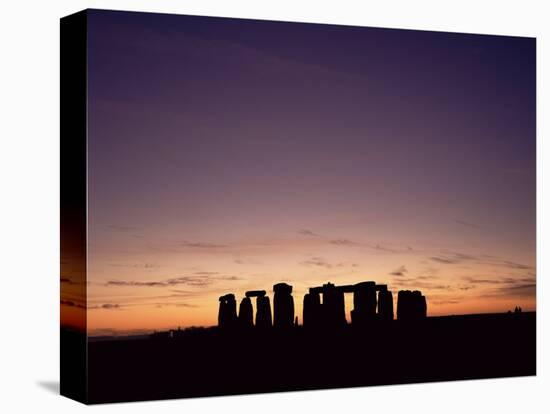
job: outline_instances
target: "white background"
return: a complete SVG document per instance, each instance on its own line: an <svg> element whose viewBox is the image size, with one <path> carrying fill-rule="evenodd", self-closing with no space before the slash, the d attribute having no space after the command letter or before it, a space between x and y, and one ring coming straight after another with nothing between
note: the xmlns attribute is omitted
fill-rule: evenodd
<svg viewBox="0 0 550 414"><path fill-rule="evenodd" d="M0 11L0 338L0 411L5 413L20 412L80 412L84 410L99 412L253 412L272 413L304 411L324 413L340 411L449 413L478 412L535 413L550 412L549 392L548 319L545 305L549 298L545 273L549 266L545 238L548 234L548 221L541 212L549 206L547 172L542 160L549 160L549 147L542 138L548 129L550 25L543 1L470 0L448 1L311 1L178 0L90 1L68 0L42 1L11 1L3 1ZM529 36L537 36L538 60L538 297L538 377L363 388L354 389L106 405L88 407L58 396L59 234L59 18L87 7L311 22ZM257 376L250 367L242 367Z"/></svg>

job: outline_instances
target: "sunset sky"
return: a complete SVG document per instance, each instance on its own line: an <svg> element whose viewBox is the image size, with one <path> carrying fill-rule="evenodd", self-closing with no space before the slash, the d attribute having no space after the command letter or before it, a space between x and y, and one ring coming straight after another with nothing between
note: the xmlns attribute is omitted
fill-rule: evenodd
<svg viewBox="0 0 550 414"><path fill-rule="evenodd" d="M535 39L179 16L91 11L89 15L88 84L88 331L92 334L135 332L183 326L216 324L219 295L233 292L239 301L247 289L265 289L271 294L272 284L283 281L292 285L299 322L306 288L327 282L346 284L369 280L388 284L395 296L399 289L420 289L427 297L429 315L508 311L518 305L525 310L535 310L536 243L535 208Z"/></svg>

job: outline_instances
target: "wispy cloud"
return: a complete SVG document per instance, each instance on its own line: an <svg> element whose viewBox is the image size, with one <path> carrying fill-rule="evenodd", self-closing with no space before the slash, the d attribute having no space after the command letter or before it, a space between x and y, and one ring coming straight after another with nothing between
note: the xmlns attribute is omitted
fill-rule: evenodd
<svg viewBox="0 0 550 414"><path fill-rule="evenodd" d="M498 261L498 263L505 267L507 267L511 269L522 270L526 270L533 269L533 267L531 266L526 265L505 260Z"/></svg>
<svg viewBox="0 0 550 414"><path fill-rule="evenodd" d="M154 331L150 329L144 329L124 330L112 328L96 328L98 329L93 329L88 333L92 336L98 337L101 336L122 336L139 335L151 334Z"/></svg>
<svg viewBox="0 0 550 414"><path fill-rule="evenodd" d="M413 250L409 245L404 248L394 248L384 244L378 243L372 243L360 241L356 241L345 238L339 238L335 239L329 240L329 243L334 245L343 246L358 247L367 248L378 252L391 253L407 253Z"/></svg>
<svg viewBox="0 0 550 414"><path fill-rule="evenodd" d="M374 244L366 244L366 246L374 250L382 252L393 253L402 253L405 251L403 250L402 250L391 248L387 246L382 245L378 243ZM407 251L412 250L410 247L407 247Z"/></svg>
<svg viewBox="0 0 550 414"><path fill-rule="evenodd" d="M452 290L452 286L448 284L444 284L439 282L429 282L420 280L414 277L402 278L404 277L399 277L393 280L391 284L392 288L396 288L403 289L401 288L414 289L424 289L429 291L434 290L441 290L450 291Z"/></svg>
<svg viewBox="0 0 550 414"><path fill-rule="evenodd" d="M522 277L504 276L506 277L488 278L472 277L466 276L462 278L462 279L471 284L480 284L499 285L506 284L510 285L511 284L526 283L530 284L535 282L535 278L533 274L528 276Z"/></svg>
<svg viewBox="0 0 550 414"><path fill-rule="evenodd" d="M389 275L396 276L405 276L405 275L408 271L404 265L402 265L397 269L389 273Z"/></svg>
<svg viewBox="0 0 550 414"><path fill-rule="evenodd" d="M208 286L218 281L234 281L241 280L241 278L234 276L220 276L213 272L197 272L197 274L188 276L183 276L155 281L110 280L105 284L108 286L125 286L148 287L171 287L181 285L185 285L193 287L203 287Z"/></svg>
<svg viewBox="0 0 550 414"><path fill-rule="evenodd" d="M208 249L212 248L215 249L224 248L228 245L212 243L200 242L196 242L184 241L180 243L180 246L185 247L197 248Z"/></svg>
<svg viewBox="0 0 550 414"><path fill-rule="evenodd" d="M347 267L356 268L360 266L357 263L349 262L338 262L332 263L328 261L321 257L312 257L310 258L299 263L299 264L303 266L316 267L328 269L339 268L343 268Z"/></svg>
<svg viewBox="0 0 550 414"><path fill-rule="evenodd" d="M157 303L151 303L148 305L152 305L158 308L171 307L191 308L196 308L199 306L198 305L186 303L179 303L163 302L159 302Z"/></svg>
<svg viewBox="0 0 550 414"><path fill-rule="evenodd" d="M334 239L336 240L331 240L329 243L336 245L343 246L353 246L357 245L357 243L347 239Z"/></svg>
<svg viewBox="0 0 550 414"><path fill-rule="evenodd" d="M330 269L334 266L328 262L324 259L320 257L313 257L309 259L300 263L301 265L310 266L321 267L325 268Z"/></svg>
<svg viewBox="0 0 550 414"><path fill-rule="evenodd" d="M476 288L479 293L476 297L481 298L510 297L534 297L536 294L536 276L530 272L526 275L522 276L510 276L484 277L474 276L461 278L468 284L464 286L459 286L459 290L467 290Z"/></svg>
<svg viewBox="0 0 550 414"><path fill-rule="evenodd" d="M158 268L161 266L160 265L152 263L140 263L132 264L116 263L112 263L108 265L111 267L124 268L130 268L151 269Z"/></svg>
<svg viewBox="0 0 550 414"><path fill-rule="evenodd" d="M453 304L457 304L461 302L462 301L458 300L451 299L449 300L432 300L429 302L431 306L432 305L440 305Z"/></svg>
<svg viewBox="0 0 550 414"><path fill-rule="evenodd" d="M106 303L101 305L97 308L103 309L110 310L117 310L121 308L122 307L118 304L108 303Z"/></svg>
<svg viewBox="0 0 550 414"><path fill-rule="evenodd" d="M247 257L245 258L241 257L237 257L232 261L236 264L243 265L256 265L260 264L260 262L254 259L252 259Z"/></svg>
<svg viewBox="0 0 550 414"><path fill-rule="evenodd" d="M422 275L415 277L419 280L432 280L439 279L439 277L435 275Z"/></svg>
<svg viewBox="0 0 550 414"><path fill-rule="evenodd" d="M89 305L87 306L83 304L74 301L66 300L61 300L60 302L61 304L66 306L89 310L99 309L112 310L119 309L122 307L118 304L110 303L106 303L98 305Z"/></svg>
<svg viewBox="0 0 550 414"><path fill-rule="evenodd" d="M536 283L519 283L521 284L516 284L499 288L500 292L505 295L533 296L536 294Z"/></svg>
<svg viewBox="0 0 550 414"><path fill-rule="evenodd" d="M509 297L515 297L530 298L536 296L536 283L518 283L516 284L512 284L505 286L500 286L496 288L487 291L477 296L480 298Z"/></svg>
<svg viewBox="0 0 550 414"><path fill-rule="evenodd" d="M494 256L481 254L481 255L468 254L456 252L449 252L444 254L430 257L429 260L442 264L458 264L471 262L471 263L491 265L502 267L515 270L528 270L533 269L533 266L523 264L500 258Z"/></svg>
<svg viewBox="0 0 550 414"><path fill-rule="evenodd" d="M302 229L297 232L297 233L304 236L315 237L321 237L320 235L308 229Z"/></svg>
<svg viewBox="0 0 550 414"><path fill-rule="evenodd" d="M460 262L458 260L447 257L435 256L429 258L431 260L438 263L447 264L455 264Z"/></svg>
<svg viewBox="0 0 550 414"><path fill-rule="evenodd" d="M492 279L482 278L468 277L464 277L463 279L468 282L472 284L500 284L505 283L507 282L500 279Z"/></svg>

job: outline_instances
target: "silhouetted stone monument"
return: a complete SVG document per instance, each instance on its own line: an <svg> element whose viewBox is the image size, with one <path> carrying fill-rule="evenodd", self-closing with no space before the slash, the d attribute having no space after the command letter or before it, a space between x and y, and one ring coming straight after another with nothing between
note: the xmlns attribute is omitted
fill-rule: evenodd
<svg viewBox="0 0 550 414"><path fill-rule="evenodd" d="M239 325L244 328L249 328L253 327L253 310L251 300L249 297L244 297L241 302L239 309L239 316L238 314Z"/></svg>
<svg viewBox="0 0 550 414"><path fill-rule="evenodd" d="M255 323L256 327L261 328L268 328L272 326L272 320L270 300L266 295L266 290L254 290L252 291L248 291L244 294L247 298L251 298L256 297L256 312Z"/></svg>
<svg viewBox="0 0 550 414"><path fill-rule="evenodd" d="M379 285L372 281L366 281L351 285L336 286L330 282L318 287L311 287L308 293L304 295L303 308L303 326L308 329L314 328L321 329L339 328L347 325L344 294L353 293L353 309L351 313L352 324L358 326L365 326L377 320L390 321L394 319L393 293L387 289L387 285ZM274 297L273 319L272 317L270 299L266 294L266 290L257 290L247 291L240 304L238 318L236 312L236 304L234 295L230 294L220 297L220 305L217 324L221 327L232 326L239 321L239 326L246 327L270 328L272 326L279 328L290 328L299 324L295 316L294 301L292 295L292 286L286 283L278 283L273 286ZM398 292L397 305L397 319L404 320L419 320L427 317L427 305L426 298L418 291L403 290ZM255 320L251 299L256 297L256 311Z"/></svg>
<svg viewBox="0 0 550 414"><path fill-rule="evenodd" d="M345 326L347 323L346 319L344 293L353 293L353 301L354 307L351 313L352 324L362 326L378 319L393 320L393 305L392 294L387 289L387 285L379 285L372 281L366 281L351 285L336 286L330 282L319 287L312 287L304 297L303 320L304 328L316 327L331 328ZM381 303L377 301L377 291L380 293ZM322 301L320 296L322 293Z"/></svg>
<svg viewBox="0 0 550 414"><path fill-rule="evenodd" d="M376 317L377 300L376 295L376 283L371 281L363 282L353 285L353 301L354 307L351 313L351 317L353 325L360 325L366 323L375 319Z"/></svg>
<svg viewBox="0 0 550 414"><path fill-rule="evenodd" d="M333 284L329 282L323 286L323 306L324 326L329 328L345 326L347 324L345 314L344 292Z"/></svg>
<svg viewBox="0 0 550 414"><path fill-rule="evenodd" d="M220 297L219 300L220 301L218 317L218 326L225 328L231 327L235 326L237 320L236 305L235 296L232 294L227 294Z"/></svg>
<svg viewBox="0 0 550 414"><path fill-rule="evenodd" d="M279 328L291 328L294 323L294 303L292 295L292 286L285 283L278 283L273 286L274 296L274 327Z"/></svg>
<svg viewBox="0 0 550 414"><path fill-rule="evenodd" d="M426 318L427 314L427 305L425 296L422 295L420 291L415 291L403 290L398 292L397 317L400 320L416 320Z"/></svg>
<svg viewBox="0 0 550 414"><path fill-rule="evenodd" d="M310 292L304 295L303 310L303 326L307 328L319 328L322 324L323 315L322 314L322 306L320 300L320 294L316 292L310 290Z"/></svg>
<svg viewBox="0 0 550 414"><path fill-rule="evenodd" d="M245 292L245 296L250 298L253 297L262 297L266 295L266 291L264 290L251 290L253 291L249 291Z"/></svg>
<svg viewBox="0 0 550 414"><path fill-rule="evenodd" d="M411 308L411 302L410 298L412 294L412 292L408 290L402 290L398 292L397 309L397 320L404 320L409 319L412 313Z"/></svg>
<svg viewBox="0 0 550 414"><path fill-rule="evenodd" d="M258 296L257 298L256 305L257 309L256 314L256 328L272 328L272 318L270 300L269 296Z"/></svg>
<svg viewBox="0 0 550 414"><path fill-rule="evenodd" d="M393 301L393 296L391 291L385 290L380 290L378 294L378 315L381 320L394 320Z"/></svg>

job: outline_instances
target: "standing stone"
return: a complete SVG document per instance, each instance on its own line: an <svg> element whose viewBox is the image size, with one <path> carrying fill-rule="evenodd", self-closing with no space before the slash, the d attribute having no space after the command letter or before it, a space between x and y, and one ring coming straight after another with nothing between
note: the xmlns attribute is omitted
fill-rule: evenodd
<svg viewBox="0 0 550 414"><path fill-rule="evenodd" d="M376 283L371 281L363 282L354 285L354 293L353 298L354 308L351 313L352 319L352 324L359 325L366 323L375 319L376 315L377 300L376 295Z"/></svg>
<svg viewBox="0 0 550 414"><path fill-rule="evenodd" d="M393 307L393 297L391 291L385 290L380 290L378 296L378 315L381 320L393 320L394 316Z"/></svg>
<svg viewBox="0 0 550 414"><path fill-rule="evenodd" d="M251 290L253 291L249 291L245 292L245 296L250 298L255 297L259 297L267 295L265 290Z"/></svg>
<svg viewBox="0 0 550 414"><path fill-rule="evenodd" d="M256 319L255 323L257 328L272 328L272 318L270 300L268 296L257 296L256 303Z"/></svg>
<svg viewBox="0 0 550 414"><path fill-rule="evenodd" d="M426 298L422 295L420 291L411 291L407 290L405 291L399 291L398 296L397 318L401 320L417 320L426 318L427 314L427 309Z"/></svg>
<svg viewBox="0 0 550 414"><path fill-rule="evenodd" d="M402 290L398 292L397 309L397 320L406 320L411 318L411 303L410 299L412 292L408 290Z"/></svg>
<svg viewBox="0 0 550 414"><path fill-rule="evenodd" d="M220 303L218 317L218 326L224 328L231 327L235 326L237 320L236 305L235 296L232 294L227 294L219 298Z"/></svg>
<svg viewBox="0 0 550 414"><path fill-rule="evenodd" d="M420 315L424 318L427 318L427 301L425 296L423 294L422 299L422 315ZM520 311L521 313L521 309L520 307Z"/></svg>
<svg viewBox="0 0 550 414"><path fill-rule="evenodd" d="M304 295L303 310L303 326L306 328L318 328L321 324L322 318L323 320L322 310L319 293L311 291Z"/></svg>
<svg viewBox="0 0 550 414"><path fill-rule="evenodd" d="M331 283L323 284L323 309L324 323L326 327L332 328L344 326L346 325L344 292Z"/></svg>
<svg viewBox="0 0 550 414"><path fill-rule="evenodd" d="M292 286L285 283L278 283L273 286L274 296L274 326L277 328L292 328L294 321L294 303L292 295Z"/></svg>
<svg viewBox="0 0 550 414"><path fill-rule="evenodd" d="M239 321L239 325L244 328L249 328L253 327L253 310L251 301L249 297L244 297L240 304L238 317Z"/></svg>
<svg viewBox="0 0 550 414"><path fill-rule="evenodd" d="M422 300L423 296L422 296L420 291L416 290L412 292L412 298L411 296L412 306L411 304L412 311L414 316L412 317L415 319L419 319L422 317L423 311L423 305Z"/></svg>

